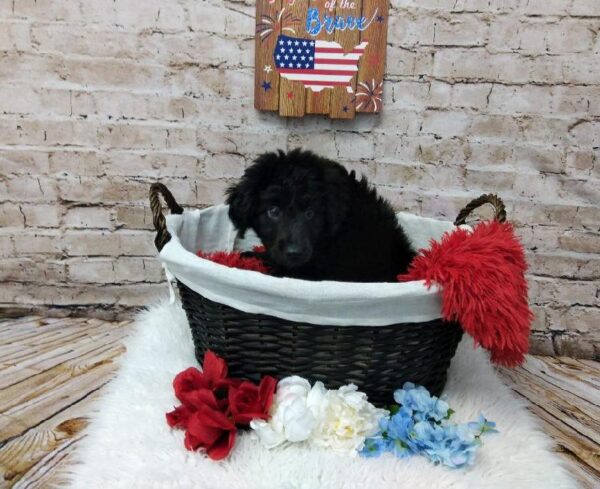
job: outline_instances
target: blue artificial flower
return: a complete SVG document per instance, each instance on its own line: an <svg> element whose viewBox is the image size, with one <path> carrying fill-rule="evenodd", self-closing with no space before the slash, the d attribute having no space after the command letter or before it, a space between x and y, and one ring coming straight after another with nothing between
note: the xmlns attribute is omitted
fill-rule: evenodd
<svg viewBox="0 0 600 489"><path fill-rule="evenodd" d="M478 420L476 422L472 422L468 423L468 427L472 430L476 437L480 437L482 434L489 433L498 433L498 430L495 429L497 423L489 421L485 418L483 414L479 414Z"/></svg>
<svg viewBox="0 0 600 489"><path fill-rule="evenodd" d="M431 402L428 413L431 418L438 422L440 422L445 419L449 418L450 414L450 410L449 406L445 401L434 396L431 398Z"/></svg>
<svg viewBox="0 0 600 489"><path fill-rule="evenodd" d="M401 407L398 412L389 418L387 422L386 431L387 437L393 441L392 450L399 456L404 457L411 453L416 453L419 447L415 444L414 437L414 429L415 421L412 416L410 411Z"/></svg>
<svg viewBox="0 0 600 489"><path fill-rule="evenodd" d="M400 458L404 458L412 455L415 453L408 444L404 441L400 439L389 439L389 449L396 457Z"/></svg>
<svg viewBox="0 0 600 489"><path fill-rule="evenodd" d="M478 444L476 439L468 425L447 425L445 426L427 422L420 422L415 424L415 434L422 448L422 452L435 464L442 464L453 468L457 468L473 464L476 450Z"/></svg>
<svg viewBox="0 0 600 489"><path fill-rule="evenodd" d="M484 434L497 432L495 423L489 421L481 414L476 422L458 425L449 423L449 419L453 412L445 401L433 396L423 387L406 382L402 388L395 391L394 398L399 405L390 407L391 414L379 420L379 431L375 436L365 440L365 444L360 454L366 457L375 457L384 452L390 452L401 458L421 453L429 458L433 463L458 468L473 464L477 447L481 444L480 438Z"/></svg>
<svg viewBox="0 0 600 489"><path fill-rule="evenodd" d="M431 396L429 392L422 386L416 386L412 383L406 382L402 389L395 390L394 395L394 400L405 409L411 412L413 417L417 421L433 420L439 422L449 417L450 409L448 404L444 401L435 396Z"/></svg>
<svg viewBox="0 0 600 489"><path fill-rule="evenodd" d="M366 439L363 447L359 454L365 457L377 457L385 452L390 451L390 440L384 438L381 434L377 434L376 436Z"/></svg>
<svg viewBox="0 0 600 489"><path fill-rule="evenodd" d="M396 390L394 393L394 400L401 406L413 412L420 412L425 410L428 401L430 397L429 392L422 386L416 386L412 383L406 382L401 389Z"/></svg>
<svg viewBox="0 0 600 489"><path fill-rule="evenodd" d="M380 433L386 433L388 429L388 428L391 418L390 416L385 416L379 419L378 425L380 430Z"/></svg>

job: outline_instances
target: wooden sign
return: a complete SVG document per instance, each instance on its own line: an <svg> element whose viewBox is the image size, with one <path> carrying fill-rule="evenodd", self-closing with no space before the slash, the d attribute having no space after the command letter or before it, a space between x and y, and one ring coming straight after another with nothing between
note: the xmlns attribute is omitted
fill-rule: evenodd
<svg viewBox="0 0 600 489"><path fill-rule="evenodd" d="M281 116L301 117L307 114L324 114L336 119L353 119L356 112L379 113L382 107L388 15L388 0L257 0L256 13L255 68L255 108L259 110L278 111Z"/></svg>

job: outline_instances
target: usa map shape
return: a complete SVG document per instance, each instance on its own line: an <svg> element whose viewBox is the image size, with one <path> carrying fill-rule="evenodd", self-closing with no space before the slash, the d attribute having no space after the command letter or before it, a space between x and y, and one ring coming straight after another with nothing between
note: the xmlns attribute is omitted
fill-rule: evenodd
<svg viewBox="0 0 600 489"><path fill-rule="evenodd" d="M279 35L273 53L275 66L281 77L294 81L299 81L306 87L316 92L320 92L323 88L332 88L336 86L345 86L348 93L353 93L351 82L352 78L358 71L358 63L369 42L364 41L355 47L349 52L345 53L342 47L337 42L292 37L284 35Z"/></svg>

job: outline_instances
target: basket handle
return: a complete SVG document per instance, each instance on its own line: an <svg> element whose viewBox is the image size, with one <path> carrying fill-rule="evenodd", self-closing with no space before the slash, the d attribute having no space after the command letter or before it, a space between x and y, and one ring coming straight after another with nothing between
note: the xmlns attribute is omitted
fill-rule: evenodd
<svg viewBox="0 0 600 489"><path fill-rule="evenodd" d="M491 204L495 209L495 219L501 222L506 222L506 212L504 203L496 194L483 194L466 205L459 213L454 223L457 226L465 224L467 217L477 208L485 204Z"/></svg>
<svg viewBox="0 0 600 489"><path fill-rule="evenodd" d="M153 216L153 222L157 233L154 241L157 249L160 252L166 243L170 240L171 236L166 227L166 221L162 211L162 206L158 195L162 195L171 213L176 214L183 214L183 209L176 201L172 194L164 184L158 182L151 185L149 195L150 205Z"/></svg>

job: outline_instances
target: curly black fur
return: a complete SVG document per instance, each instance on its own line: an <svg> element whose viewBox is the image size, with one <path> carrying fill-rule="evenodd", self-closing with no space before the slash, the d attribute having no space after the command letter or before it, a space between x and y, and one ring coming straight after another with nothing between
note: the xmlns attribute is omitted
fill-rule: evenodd
<svg viewBox="0 0 600 489"><path fill-rule="evenodd" d="M249 228L253 229L266 247L266 259L276 275L313 280L326 280L368 282L394 281L397 274L405 272L415 254L405 233L398 223L391 205L370 188L366 179L356 180L354 172L349 173L342 165L309 152L298 149L288 152L264 153L246 171L240 182L227 190L230 218L242 235Z"/></svg>

